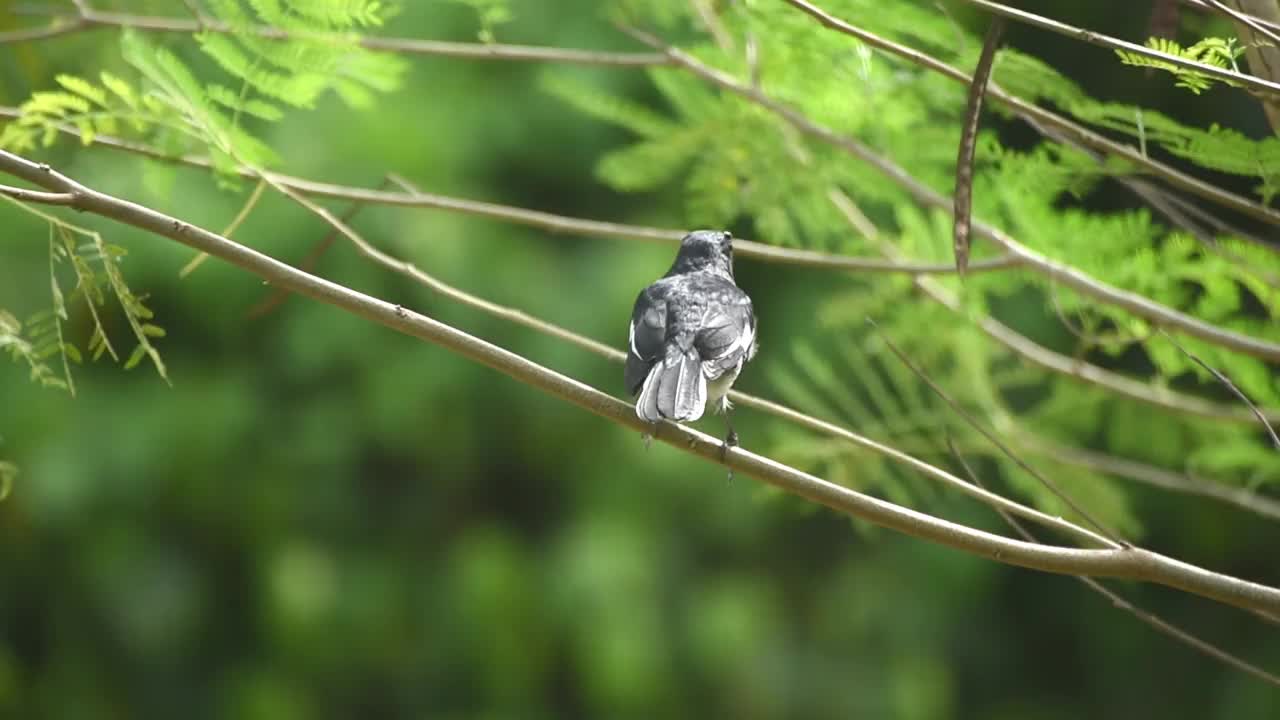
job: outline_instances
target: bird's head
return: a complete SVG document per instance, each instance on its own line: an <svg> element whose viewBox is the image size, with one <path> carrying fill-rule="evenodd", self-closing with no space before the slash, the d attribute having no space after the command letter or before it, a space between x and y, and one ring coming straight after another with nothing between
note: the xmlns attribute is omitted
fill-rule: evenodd
<svg viewBox="0 0 1280 720"><path fill-rule="evenodd" d="M732 235L728 231L708 230L697 230L689 233L683 238L674 263L669 274L676 274L697 271L720 272L733 279L733 262Z"/></svg>

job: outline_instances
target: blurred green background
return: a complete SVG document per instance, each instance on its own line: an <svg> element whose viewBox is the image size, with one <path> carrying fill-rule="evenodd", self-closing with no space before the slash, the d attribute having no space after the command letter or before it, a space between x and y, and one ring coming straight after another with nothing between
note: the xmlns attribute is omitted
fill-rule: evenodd
<svg viewBox="0 0 1280 720"><path fill-rule="evenodd" d="M646 450L639 437L458 357L297 297L261 319L245 316L271 289L216 260L180 281L190 250L90 217L73 218L128 248L127 279L157 312L172 388L144 366L127 373L105 362L76 369L78 397L33 386L19 364L0 365L0 456L22 467L13 495L0 504L0 716L18 718L607 717L892 718L1263 717L1280 706L1275 690L1158 635L1071 580L1007 568L811 509L663 445ZM271 129L268 137L293 175L373 186L390 170L436 192L597 219L681 227L679 196L619 196L592 179L596 158L627 140L624 133L574 112L535 87L541 66L415 57L403 88L366 113L330 100ZM354 223L370 240L463 288L621 347L635 292L667 268L671 246L563 236L437 211L367 208ZM372 266L339 241L318 266L324 276L442 319L596 386L621 395L620 367L447 301ZM1274 529L1207 503L1131 488L1151 546L1217 569L1256 575L1276 564ZM152 167L130 156L65 144L44 155L71 177L216 230L226 226L246 196L219 190L205 173ZM812 303L844 279L739 262L739 280L761 308L761 366L793 336L813 332ZM0 103L14 106L58 74L121 64L107 30L0 49ZM1061 65L1096 94L1149 103L1195 122L1204 105L1139 73L1108 73L1109 55L1015 28L1010 41ZM1280 633L1246 614L1152 587L1123 586L1125 594L1257 662L1280 668ZM601 18L592 0L523 0L497 36L505 42L635 50ZM0 205L0 305L29 314L48 305L47 229L28 215ZM320 222L285 200L268 197L236 236L273 256L297 262L327 231ZM448 3L409 2L387 31L402 37L473 40L475 13ZM1078 3L1038 2L1039 12L1141 39L1149 3ZM577 67L564 71L648 103L656 97L642 71ZM1253 134L1265 132L1261 113L1245 94L1216 90L1214 110ZM985 510L943 496L929 510L999 529ZM767 421L740 411L738 428L748 449L768 449ZM770 396L765 371L753 366L738 386ZM128 3L176 15L178 2ZM0 31L19 21L0 4ZM110 315L109 329L126 337L121 317ZM79 313L71 334L89 333Z"/></svg>

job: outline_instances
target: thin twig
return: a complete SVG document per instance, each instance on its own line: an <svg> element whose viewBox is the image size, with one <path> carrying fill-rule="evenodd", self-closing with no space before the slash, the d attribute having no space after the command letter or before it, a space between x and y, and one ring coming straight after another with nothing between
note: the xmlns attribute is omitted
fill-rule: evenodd
<svg viewBox="0 0 1280 720"><path fill-rule="evenodd" d="M925 372L912 361L879 327L872 319L868 317L867 321L885 345L898 359L904 365L923 382L956 413L1017 465L1036 479L1097 531L1121 547L1131 550L1134 546L1095 518L1052 480L1030 465L943 389Z"/></svg>
<svg viewBox="0 0 1280 720"><path fill-rule="evenodd" d="M1280 677L1270 673L1217 646L1210 643L1150 612L1137 607L1101 583L1089 577L1076 577L1080 582L1105 598L1115 607L1128 612L1161 633L1216 660L1275 686L1280 686ZM1038 542L1037 538L1019 521L1001 509L996 509L1002 519L1027 542ZM961 466L974 485L983 486L982 482L949 437L947 443L952 455Z"/></svg>
<svg viewBox="0 0 1280 720"><path fill-rule="evenodd" d="M1229 486L1223 482L1170 471L1126 458L1117 457L1089 450L1061 445L1029 433L1019 433L1016 439L1019 445L1030 452L1064 464L1068 464L1142 483L1164 490L1212 499L1272 520L1280 520L1280 500L1259 494L1246 488Z"/></svg>
<svg viewBox="0 0 1280 720"><path fill-rule="evenodd" d="M222 236L230 238L246 219L257 205L265 189L265 182L259 181L249 197L237 214L222 232ZM205 254L198 254L178 272L180 278L185 278L207 260L209 256Z"/></svg>
<svg viewBox="0 0 1280 720"><path fill-rule="evenodd" d="M68 206L74 204L75 198L71 193L55 193L39 191L4 185L0 185L0 194L21 201L38 203L48 205L57 205Z"/></svg>
<svg viewBox="0 0 1280 720"><path fill-rule="evenodd" d="M1273 42L1280 46L1280 34L1263 24L1258 19L1237 10L1217 0L1205 0L1206 4L1235 20L1246 25L1258 33L1266 37Z"/></svg>
<svg viewBox="0 0 1280 720"><path fill-rule="evenodd" d="M184 5L195 20L201 32L205 31L207 25L208 19L198 4L197 0L182 0Z"/></svg>
<svg viewBox="0 0 1280 720"><path fill-rule="evenodd" d="M304 271L310 272L314 269L323 255L334 243L341 234L337 228L331 227L328 233L312 248L297 266ZM256 319L269 313L285 301L291 293L281 288L275 288L270 295L250 308L246 313L246 319ZM339 218L346 224L351 223L359 212L367 206L360 203L352 203ZM390 182L389 178L384 178L377 189L385 188Z"/></svg>
<svg viewBox="0 0 1280 720"><path fill-rule="evenodd" d="M708 0L689 0L701 22L711 35L719 48L726 53L732 52L734 48L734 42L732 37L726 29Z"/></svg>
<svg viewBox="0 0 1280 720"><path fill-rule="evenodd" d="M987 29L982 50L970 86L956 166L956 176L953 214L954 249L957 268L962 275L965 271L969 261L975 148L982 105L1004 24L1002 19L994 18Z"/></svg>
<svg viewBox="0 0 1280 720"><path fill-rule="evenodd" d="M1057 573L1129 578L1162 584L1240 607L1280 613L1280 589L1216 573L1142 549L1079 549L1048 546L1011 539L950 522L842 487L740 448L723 449L720 439L668 421L655 427L635 415L633 406L523 357L396 304L386 302L301 271L260 252L163 213L91 189L51 169L5 151L0 151L0 170L53 192L74 194L76 209L106 217L206 252L280 286L390 328L437 345L637 432L648 432L661 441L685 452L727 465L742 475L755 477L785 491L869 522L1005 563Z"/></svg>
<svg viewBox="0 0 1280 720"><path fill-rule="evenodd" d="M1179 343L1168 333L1161 329L1161 334L1181 352L1212 375L1233 394L1246 405L1262 425L1269 436L1274 448L1280 451L1280 438L1266 416L1225 374L1210 365Z"/></svg>
<svg viewBox="0 0 1280 720"><path fill-rule="evenodd" d="M1252 21L1270 28L1274 30L1280 30L1280 23L1254 15L1240 12L1240 15L1247 18ZM1205 10L1212 10L1214 9L1207 0L1179 0L1180 4L1196 7Z"/></svg>

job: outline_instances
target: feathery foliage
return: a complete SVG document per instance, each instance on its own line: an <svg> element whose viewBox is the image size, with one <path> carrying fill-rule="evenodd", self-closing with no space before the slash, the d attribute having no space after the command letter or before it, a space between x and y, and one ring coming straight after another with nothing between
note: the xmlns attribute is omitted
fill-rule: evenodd
<svg viewBox="0 0 1280 720"><path fill-rule="evenodd" d="M1169 38L1151 37L1145 43L1146 47L1174 56L1224 69L1239 71L1236 61L1245 51L1234 38L1205 38L1186 48ZM1215 81L1235 86L1233 82L1206 75L1199 71L1193 70L1161 60L1117 49L1116 54L1124 64L1128 65L1158 69L1172 74L1176 80L1175 84L1198 94L1212 86Z"/></svg>
<svg viewBox="0 0 1280 720"><path fill-rule="evenodd" d="M141 141L174 155L202 151L210 157L222 183L234 187L238 167L262 168L278 161L274 151L248 128L249 124L279 122L287 108L309 109L330 90L352 107L369 107L375 93L395 90L405 65L401 59L361 48L356 30L381 25L389 6L375 0L210 0L212 19L229 27L231 32L202 31L193 37L201 52L215 63L222 77L208 81L176 49L160 45L136 31L124 30L119 38L122 58L138 75L132 81L104 71L94 80L67 74L57 75L58 90L38 91L21 105L21 117L0 129L0 147L20 152L54 144L65 127L75 128L86 146L102 133ZM30 367L33 381L75 392L69 362L80 362L80 350L64 337L68 300L83 300L92 319L92 332L86 348L95 361L105 353L120 361L98 315L109 294L117 301L137 343L123 363L129 369L147 358L167 382L166 368L151 339L164 336L164 330L154 322L143 297L130 289L119 266L128 251L92 232L15 202L45 220L50 230L50 264L53 307L35 314L24 326L7 313L0 344ZM65 298L59 286L57 265L70 265L77 281L70 296ZM60 354L62 371L56 372L44 361Z"/></svg>
<svg viewBox="0 0 1280 720"><path fill-rule="evenodd" d="M396 89L405 65L400 58L363 49L354 30L381 24L386 4L369 0L328 0L305 2L286 0L213 0L208 4L215 20L230 28L231 33L207 30L194 36L198 48L221 69L223 77L206 81L179 53L128 29L121 33L122 58L137 72L140 82L132 82L104 72L98 82L68 75L58 76L59 90L37 92L21 106L23 116L0 131L0 146L21 152L56 141L60 124L75 126L86 145L98 134L113 134L143 140L172 152L206 151L226 181L236 166L264 167L278 161L273 151L246 127L251 124L275 122L284 117L285 108L312 109L323 94L332 91L351 107L369 107L375 93Z"/></svg>
<svg viewBox="0 0 1280 720"><path fill-rule="evenodd" d="M106 242L100 233L77 226L11 199L12 204L42 219L48 227L49 271L52 307L37 312L24 324L11 314L0 309L0 348L6 349L13 359L28 364L32 379L44 386L63 389L76 394L70 363L82 364L84 355L78 345L67 337L66 325L71 322L71 307L84 305L91 329L84 349L94 362L106 355L119 363L121 358L109 336L102 317L112 297L133 334L136 345L123 362L124 369L131 369L148 359L161 377L168 383L167 369L152 339L165 337L166 331L153 321L155 315L146 305L146 298L133 292L126 281L121 266L127 255L126 248ZM60 358L61 372L54 371L46 362L56 355ZM68 274L75 280L69 292L64 291L62 276Z"/></svg>
<svg viewBox="0 0 1280 720"><path fill-rule="evenodd" d="M1034 439L1081 445L1099 440L1112 451L1175 469L1220 473L1225 482L1244 484L1280 480L1280 461L1254 426L1176 417L1191 446L1160 447L1144 442L1137 412L1151 409L1066 376L1027 372L1016 355L979 332L973 322L989 314L1017 328L1057 317L1061 333L1035 339L1061 352L1135 373L1154 387L1174 387L1233 403L1216 379L1139 318L1066 289L1033 272L1013 271L937 281L960 297L969 322L940 306L924 306L907 277L864 278L820 308L820 340L795 343L786 362L771 365L768 380L796 405L946 465L948 436L968 453L989 457L1010 486L1052 512L1070 514L1057 498L988 445L867 334L864 318L872 317L968 410L1013 438L1035 431L1017 446L1106 520L1130 533L1138 530L1119 487L1085 469L1067 466ZM636 141L601 158L598 177L621 192L647 192L677 183L684 193L687 226L747 226L763 242L863 255L889 253L922 261L949 262L951 250L950 216L917 208L907 194L870 168L798 133L765 110L675 69L651 69L653 83L672 109L667 118L549 72L542 87L577 109L630 130ZM1227 328L1273 340L1280 339L1280 255L1239 238L1223 235L1206 244L1153 218L1147 210L1085 211L1079 201L1096 192L1115 192L1114 180L1132 172L1122 161L1099 162L1080 150L1046 139L1030 149L1006 148L992 131L980 134L975 183L975 216L1005 228L1026 245L1100 279ZM751 3L723 9L720 19L737 35L750 31L758 42L762 90L827 126L863 141L941 193L951 191L966 88L834 33L816 31L811 20L780 3ZM997 57L994 82L1025 99L1052 104L1087 124L1122 133L1207 169L1256 178L1259 198L1269 202L1280 180L1280 139L1254 139L1221 127L1195 128L1139 106L1098 101L1047 64L1008 48ZM824 8L877 33L917 47L961 67L973 67L981 42L927 2L879 13L874 0L824 2ZM917 492L908 476L861 449L785 430L776 449L784 459L895 497ZM1182 345L1227 375L1260 406L1280 407L1280 380L1264 362L1188 338ZM629 22L698 26L671 3L622 4L617 8ZM1233 43L1210 38L1178 53L1227 68L1241 50ZM708 41L684 49L740 78L748 75L741 52L727 53ZM847 194L878 228L878 237L862 237L830 201L833 188ZM1208 85L1198 75L1182 72L1178 82L1195 91Z"/></svg>

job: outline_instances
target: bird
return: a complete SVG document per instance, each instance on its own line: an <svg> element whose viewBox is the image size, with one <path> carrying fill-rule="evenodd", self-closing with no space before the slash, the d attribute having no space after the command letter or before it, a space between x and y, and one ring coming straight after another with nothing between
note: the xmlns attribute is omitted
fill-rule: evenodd
<svg viewBox="0 0 1280 720"><path fill-rule="evenodd" d="M728 431L721 448L722 462L729 448L739 443L730 418L728 392L744 366L757 353L757 323L751 298L736 284L733 265L733 237L729 231L695 230L684 236L669 272L639 292L631 316L624 379L628 393L636 397L635 412L642 420L655 424L664 419L680 422L694 422L701 418L708 407L724 415Z"/></svg>

